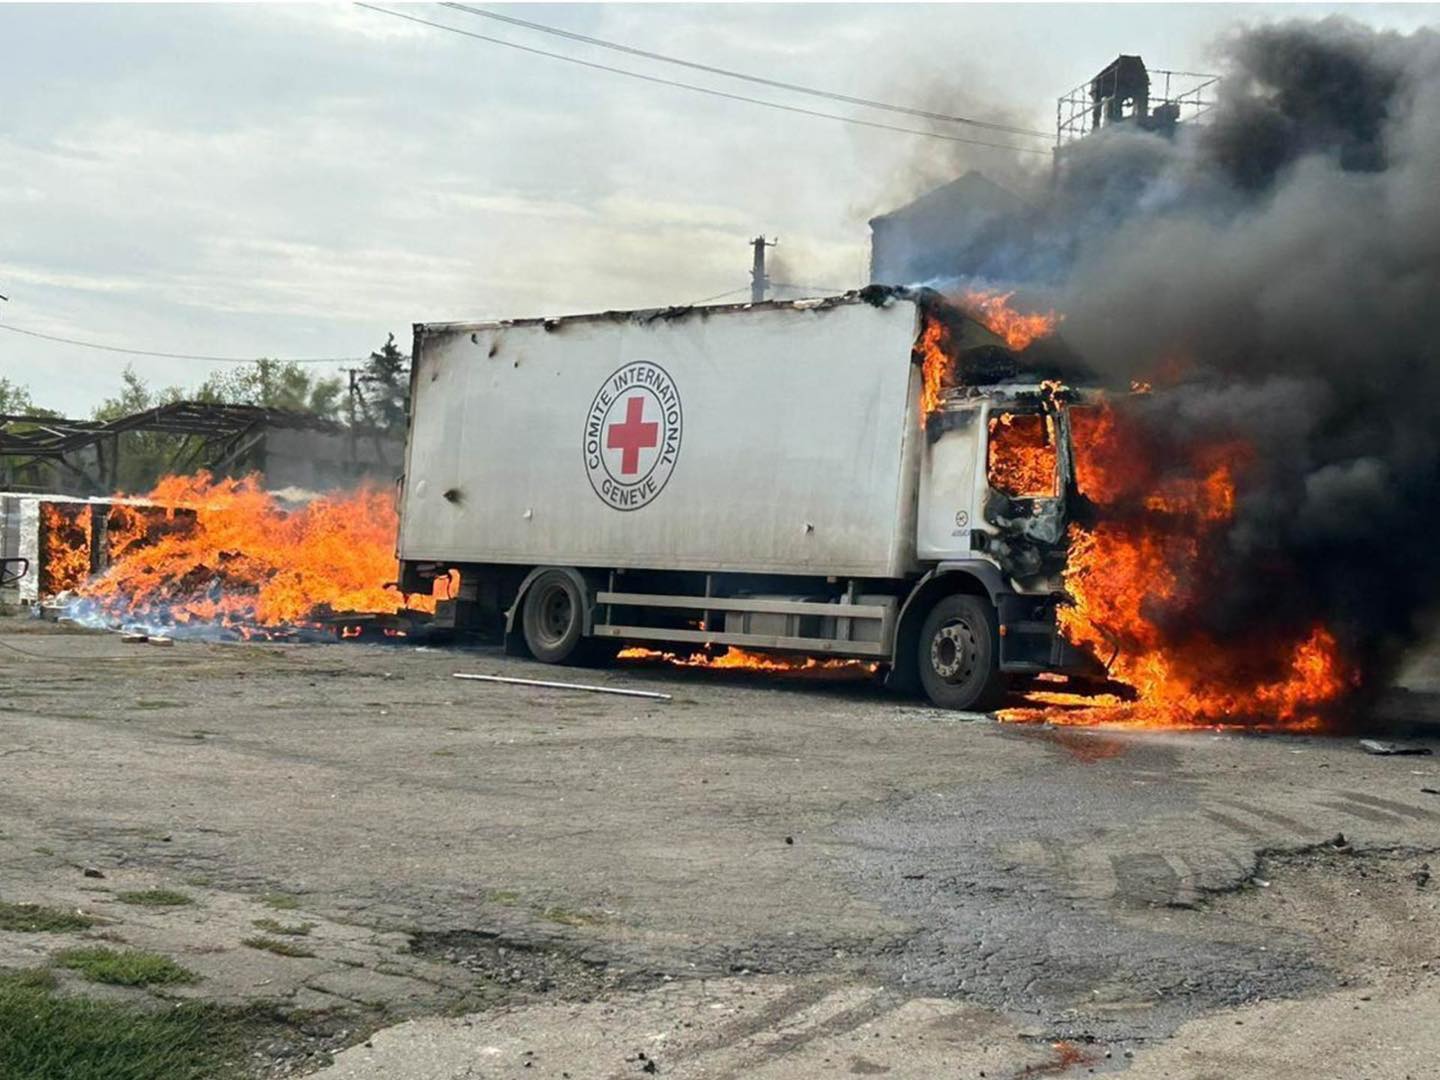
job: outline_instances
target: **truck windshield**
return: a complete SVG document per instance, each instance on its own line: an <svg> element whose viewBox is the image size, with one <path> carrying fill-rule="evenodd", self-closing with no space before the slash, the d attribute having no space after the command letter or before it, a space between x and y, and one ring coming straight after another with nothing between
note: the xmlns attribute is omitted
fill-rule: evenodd
<svg viewBox="0 0 1440 1080"><path fill-rule="evenodd" d="M1057 495L1057 457L1053 417L1046 414L1001 412L992 414L989 420L989 435L987 457L987 473L990 487L1012 498L1053 497Z"/></svg>

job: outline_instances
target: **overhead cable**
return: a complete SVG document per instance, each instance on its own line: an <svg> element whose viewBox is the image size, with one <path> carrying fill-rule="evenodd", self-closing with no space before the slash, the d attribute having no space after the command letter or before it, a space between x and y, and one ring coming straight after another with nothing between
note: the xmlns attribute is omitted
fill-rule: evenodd
<svg viewBox="0 0 1440 1080"><path fill-rule="evenodd" d="M456 2L443 2L442 6L477 16L644 58L802 94L939 121L961 124L1004 133L1054 139L1055 133L956 115L942 113L824 90L670 56L540 23L536 23L497 12Z"/></svg>
<svg viewBox="0 0 1440 1080"><path fill-rule="evenodd" d="M616 74L659 85L674 87L725 99L744 102L786 112L837 121L848 124L952 142L1020 153L1051 155L1051 149L1004 144L910 128L836 114L755 98L606 65L477 33L390 9L355 0L355 6L368 10L492 44L609 73Z"/></svg>
<svg viewBox="0 0 1440 1080"><path fill-rule="evenodd" d="M250 364L262 359L284 364L364 363L365 358L304 358L290 359L266 357L234 357L179 353L123 347L44 333L0 322L0 330L50 341L82 347L130 355L174 359L192 360L216 363L229 363Z"/></svg>

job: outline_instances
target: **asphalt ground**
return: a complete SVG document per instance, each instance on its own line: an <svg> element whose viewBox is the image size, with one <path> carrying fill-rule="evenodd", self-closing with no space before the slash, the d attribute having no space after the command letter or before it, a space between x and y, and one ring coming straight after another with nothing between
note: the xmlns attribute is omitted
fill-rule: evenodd
<svg viewBox="0 0 1440 1080"><path fill-rule="evenodd" d="M1138 732L1008 725L893 698L862 677L761 675L641 664L575 672L503 657L495 650L390 645L133 644L14 617L1 620L0 745L0 900L83 909L101 928L70 935L0 933L0 967L35 967L86 935L170 955L202 977L165 997L279 1004L330 1021L309 1036L255 1051L256 1075L310 1073L333 1078L671 1075L697 1077L1137 1075L1187 1077L1435 1076L1440 1047L1440 915L1428 874L1440 849L1440 758L1367 755L1356 738L1213 732ZM1440 748L1436 664L1426 658L1364 718L1364 731L1421 750ZM455 671L566 679L668 693L662 701L454 680ZM257 920L308 924L300 957L245 946ZM193 902L167 909L126 905L119 894L149 887L181 890Z"/></svg>

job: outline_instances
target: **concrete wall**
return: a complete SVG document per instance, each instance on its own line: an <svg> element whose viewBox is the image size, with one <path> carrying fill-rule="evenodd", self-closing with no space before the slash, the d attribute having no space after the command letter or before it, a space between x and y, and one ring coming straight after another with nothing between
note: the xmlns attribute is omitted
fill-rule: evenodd
<svg viewBox="0 0 1440 1080"><path fill-rule="evenodd" d="M349 487L361 480L369 480L383 486L391 485L403 470L404 450L404 433L396 435L358 432L354 435L319 431L274 428L267 431L260 463L266 486L272 489L292 487L312 491Z"/></svg>

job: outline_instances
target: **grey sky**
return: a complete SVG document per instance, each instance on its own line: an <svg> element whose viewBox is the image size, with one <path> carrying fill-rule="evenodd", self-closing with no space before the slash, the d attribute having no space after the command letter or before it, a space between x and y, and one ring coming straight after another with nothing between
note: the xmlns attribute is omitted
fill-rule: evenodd
<svg viewBox="0 0 1440 1080"><path fill-rule="evenodd" d="M868 217L968 167L1014 168L1004 155L730 102L538 58L342 5L287 6L0 5L0 295L0 319L28 329L138 348L238 356L358 356L416 321L547 314L689 302L746 284L750 236L779 234L785 277L810 285L851 287L865 280ZM1141 53L1153 67L1211 68L1213 39L1233 23L1341 12L1375 25L1407 30L1440 21L1436 6L1008 5L508 5L499 10L666 53L824 88L1050 129L1057 97L1122 51ZM117 388L125 357L0 333L0 375L28 385L38 403L81 415ZM807 107L908 124L908 119L785 94L614 54L423 4L405 11L544 49ZM156 383L198 384L210 364L135 358L135 369Z"/></svg>

